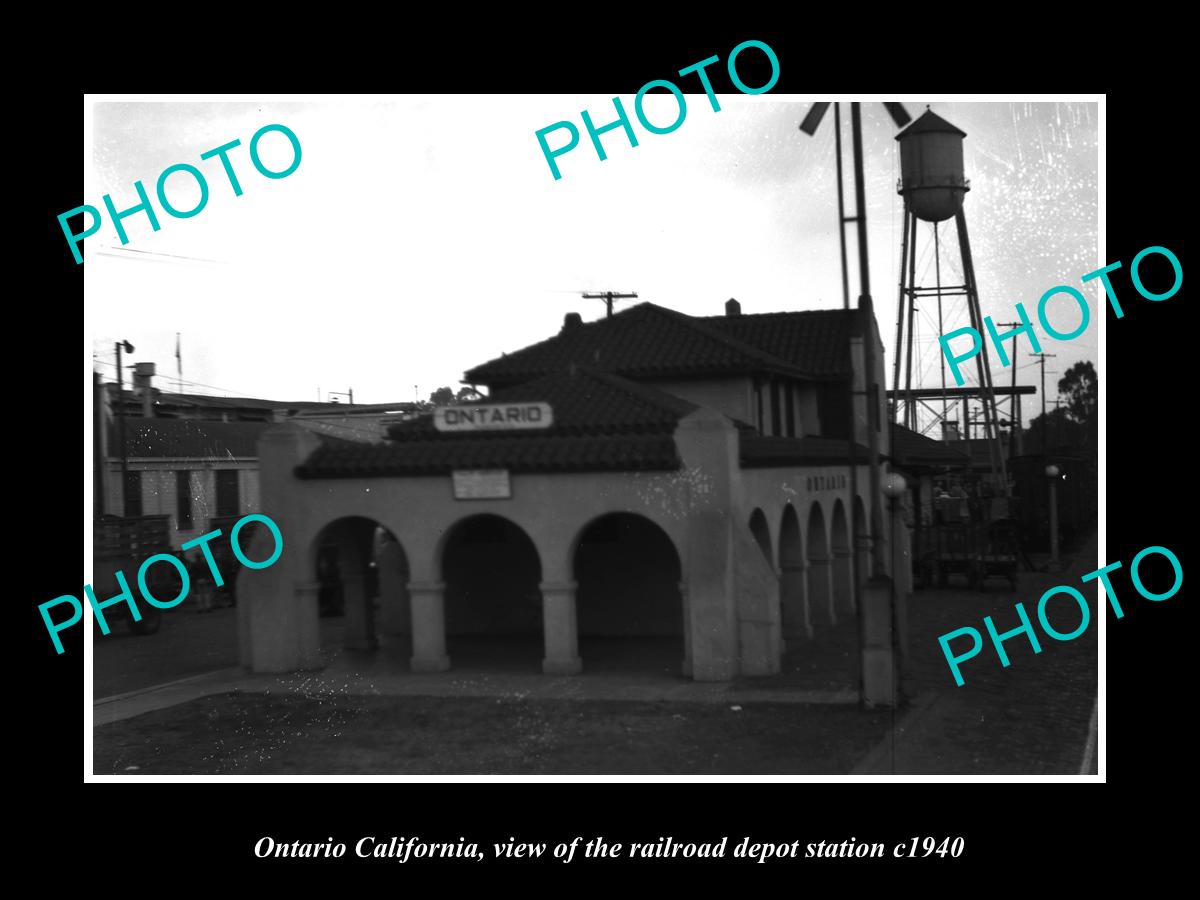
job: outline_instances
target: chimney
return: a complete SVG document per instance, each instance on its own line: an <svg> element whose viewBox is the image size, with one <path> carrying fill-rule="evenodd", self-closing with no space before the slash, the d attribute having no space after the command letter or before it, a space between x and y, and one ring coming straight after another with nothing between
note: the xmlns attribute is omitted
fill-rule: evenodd
<svg viewBox="0 0 1200 900"><path fill-rule="evenodd" d="M730 298L725 305L725 312L726 316L737 316L741 315L741 308L740 304L736 299Z"/></svg>
<svg viewBox="0 0 1200 900"><path fill-rule="evenodd" d="M581 315L577 312L569 312L565 315L562 328L562 332L566 332L579 327L583 324Z"/></svg>
<svg viewBox="0 0 1200 900"><path fill-rule="evenodd" d="M156 365L152 362L139 362L134 365L133 381L134 391L140 393L142 402L142 415L146 418L152 418L154 414L153 403L153 390L151 386L151 379L156 373Z"/></svg>

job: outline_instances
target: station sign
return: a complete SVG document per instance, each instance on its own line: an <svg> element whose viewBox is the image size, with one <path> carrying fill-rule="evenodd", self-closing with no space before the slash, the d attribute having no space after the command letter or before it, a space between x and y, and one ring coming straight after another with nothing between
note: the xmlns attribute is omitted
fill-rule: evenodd
<svg viewBox="0 0 1200 900"><path fill-rule="evenodd" d="M439 407L434 410L434 427L441 432L532 430L549 428L553 423L552 407L544 401L507 404L476 404Z"/></svg>

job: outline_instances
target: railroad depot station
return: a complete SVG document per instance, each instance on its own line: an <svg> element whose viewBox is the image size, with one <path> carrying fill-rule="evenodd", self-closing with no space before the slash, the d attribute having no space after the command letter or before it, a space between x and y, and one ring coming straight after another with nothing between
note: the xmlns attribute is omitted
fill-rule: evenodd
<svg viewBox="0 0 1200 900"><path fill-rule="evenodd" d="M464 377L485 399L390 424L377 441L349 441L285 422L265 430L258 442L261 511L278 523L286 548L272 568L238 575L240 661L258 672L281 672L322 666L319 620L322 593L335 582L344 605L346 649L403 654L415 673L454 668L457 648L489 644L498 652L516 654L529 670L564 675L588 669L590 646L600 655L624 641L668 654L660 672L707 681L779 673L783 652L821 639L822 630L857 616L854 583L866 581L872 531L882 543L875 549L890 570L893 512L870 496L863 341L874 341L875 385L883 385L883 348L871 308L746 314L730 299L722 316L692 317L645 302L589 324L570 313L556 335L468 370ZM881 465L890 467L887 426L878 432ZM270 555L269 545L248 548L252 559ZM878 390L878 423L888 417Z"/></svg>

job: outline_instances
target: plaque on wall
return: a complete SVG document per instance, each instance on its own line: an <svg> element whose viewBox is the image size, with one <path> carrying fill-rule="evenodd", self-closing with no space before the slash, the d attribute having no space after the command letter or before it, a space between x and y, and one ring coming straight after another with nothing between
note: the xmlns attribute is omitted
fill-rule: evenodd
<svg viewBox="0 0 1200 900"><path fill-rule="evenodd" d="M452 472L453 491L455 499L511 499L511 487L508 469L498 470L457 470Z"/></svg>

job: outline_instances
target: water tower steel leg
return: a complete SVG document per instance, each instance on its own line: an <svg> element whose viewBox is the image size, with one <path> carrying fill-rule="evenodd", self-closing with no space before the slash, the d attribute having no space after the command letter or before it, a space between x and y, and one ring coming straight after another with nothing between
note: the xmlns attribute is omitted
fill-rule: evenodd
<svg viewBox="0 0 1200 900"><path fill-rule="evenodd" d="M908 332L906 370L906 396L905 400L906 422L909 428L916 429L916 414L912 392L912 359L915 341L913 327L916 291L915 271L916 259L918 222L914 213L911 217L911 235L909 253L909 266L908 323L907 328Z"/></svg>
<svg viewBox="0 0 1200 900"><path fill-rule="evenodd" d="M900 362L904 345L903 330L906 290L906 264L908 249L910 215L906 201L905 206L899 271L900 275L897 311L896 337L893 366L893 398L892 421L899 421L901 391L900 376Z"/></svg>
<svg viewBox="0 0 1200 900"><path fill-rule="evenodd" d="M984 414L985 436L988 442L992 473L1004 490L1005 496L1009 495L1008 481L1003 456L999 451L998 443L997 414L987 344L980 306L964 211L960 209L955 213L968 297L968 305L971 313L972 325L981 336L981 352L976 358Z"/></svg>
<svg viewBox="0 0 1200 900"><path fill-rule="evenodd" d="M940 245L938 229L938 223L934 223L935 276L937 292L938 335L944 334L941 285L940 278ZM945 440L946 428L946 421L948 417L948 401L946 393L946 356L942 352L939 356L941 376L942 400L942 426L943 440Z"/></svg>

